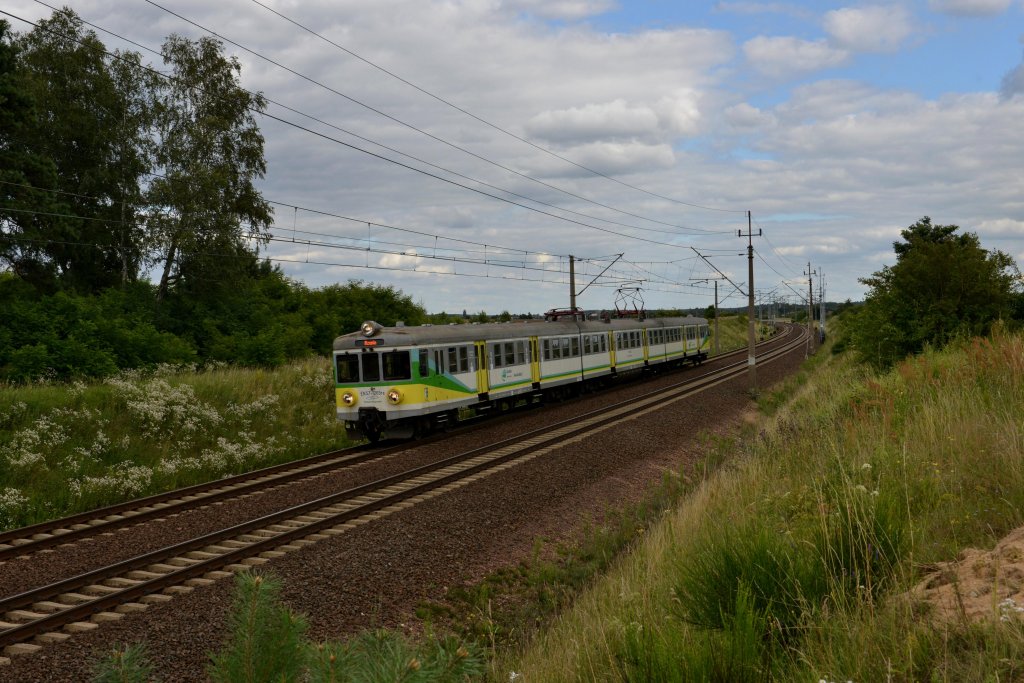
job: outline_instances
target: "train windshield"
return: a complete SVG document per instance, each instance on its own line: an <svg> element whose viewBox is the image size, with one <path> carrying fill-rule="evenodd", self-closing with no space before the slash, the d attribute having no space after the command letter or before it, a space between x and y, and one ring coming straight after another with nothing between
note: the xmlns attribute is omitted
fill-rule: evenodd
<svg viewBox="0 0 1024 683"><path fill-rule="evenodd" d="M407 380L411 378L411 373L410 356L408 351L394 351L381 354L383 369L383 377L385 381Z"/></svg>
<svg viewBox="0 0 1024 683"><path fill-rule="evenodd" d="M362 378L362 382L375 382L380 381L380 371L379 354L370 352L361 354Z"/></svg>
<svg viewBox="0 0 1024 683"><path fill-rule="evenodd" d="M351 383L359 381L359 372L358 355L354 354L339 354L336 359L337 383Z"/></svg>

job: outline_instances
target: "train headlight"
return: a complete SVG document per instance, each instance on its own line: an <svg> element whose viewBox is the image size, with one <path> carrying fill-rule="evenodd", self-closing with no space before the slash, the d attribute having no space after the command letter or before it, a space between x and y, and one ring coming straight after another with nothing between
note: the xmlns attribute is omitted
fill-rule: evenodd
<svg viewBox="0 0 1024 683"><path fill-rule="evenodd" d="M361 324L360 331L366 337L371 337L378 333L382 329L380 324L373 321L367 321Z"/></svg>
<svg viewBox="0 0 1024 683"><path fill-rule="evenodd" d="M391 404L398 405L402 400L402 395L400 391L396 389L390 389L386 395L387 399Z"/></svg>
<svg viewBox="0 0 1024 683"><path fill-rule="evenodd" d="M357 396L350 392L344 392L341 397L342 402L347 406L354 406L357 401Z"/></svg>

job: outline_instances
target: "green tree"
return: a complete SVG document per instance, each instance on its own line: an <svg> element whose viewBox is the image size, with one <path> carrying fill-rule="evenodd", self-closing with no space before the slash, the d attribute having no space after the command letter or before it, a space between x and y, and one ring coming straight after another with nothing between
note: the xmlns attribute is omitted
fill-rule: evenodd
<svg viewBox="0 0 1024 683"><path fill-rule="evenodd" d="M151 110L149 88L137 52L109 53L94 32L86 30L80 18L71 9L61 9L19 39L20 60L26 91L36 105L31 126L24 126L20 136L24 145L36 154L51 160L56 169L56 183L40 178L33 185L62 193L53 197L65 205L63 211L48 211L46 202L40 202L33 228L22 232L43 244L34 255L37 273L48 273L64 287L83 292L95 292L114 284L128 282L136 277L145 248L141 219L141 179L151 168L148 130Z"/></svg>
<svg viewBox="0 0 1024 683"><path fill-rule="evenodd" d="M20 49L14 41L8 22L0 19L0 262L23 280L41 288L54 283L56 275L53 261L47 257L43 238L49 225L64 221L52 215L67 212L67 207L58 201L52 191L57 186L57 172L53 161L37 151L31 142L36 112L24 71L18 67Z"/></svg>
<svg viewBox="0 0 1024 683"><path fill-rule="evenodd" d="M1003 252L983 250L975 233L956 234L960 227L953 225L932 225L930 218L925 217L900 233L905 241L893 243L898 262L860 280L870 288L865 303L855 315L851 329L852 343L862 359L881 367L888 366L909 354L921 352L926 345L942 346L957 336L987 335L996 319L1010 317L1017 293L1019 273L1012 258Z"/></svg>
<svg viewBox="0 0 1024 683"><path fill-rule="evenodd" d="M195 294L212 296L230 287L248 266L246 256L253 253L248 241L266 242L272 211L252 182L267 171L263 153L264 140L255 121L255 114L264 110L266 102L262 96L248 92L239 85L240 64L235 57L225 57L221 42L206 37L194 42L173 34L163 45L164 62L172 67L172 76L161 84L156 100L155 113L157 139L156 160L162 172L150 185L149 197L152 207L151 236L162 265L157 298L163 301L170 289L186 279L202 281Z"/></svg>
<svg viewBox="0 0 1024 683"><path fill-rule="evenodd" d="M422 306L414 303L411 297L390 286L366 284L358 280L350 280L346 285L331 285L315 290L301 289L302 307L308 324L312 329L311 347L318 354L329 354L335 337L356 330L363 321L372 320L390 327L400 320L409 325L417 325L427 322L427 315ZM445 320L434 320L435 324L447 324L448 315Z"/></svg>

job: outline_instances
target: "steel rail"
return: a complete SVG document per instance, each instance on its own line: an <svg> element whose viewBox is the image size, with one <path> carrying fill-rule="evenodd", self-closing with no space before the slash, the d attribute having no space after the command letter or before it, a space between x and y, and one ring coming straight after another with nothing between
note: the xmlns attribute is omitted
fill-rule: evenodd
<svg viewBox="0 0 1024 683"><path fill-rule="evenodd" d="M299 526L273 535L147 580L129 580L130 586L0 632L0 647L20 642L145 595L154 593L262 553L397 503L546 447L557 444L575 435L595 429L598 425L622 420L638 412L658 408L743 374L745 363L739 362L710 373L537 430L448 458L262 517L13 596L0 601L0 613L14 612L106 580L118 578L125 582L124 574L258 530L378 491L497 451L495 456L459 470ZM769 362L799 347L803 340L799 339L762 355L762 360Z"/></svg>
<svg viewBox="0 0 1024 683"><path fill-rule="evenodd" d="M381 458L445 437L438 435L415 442L381 449L366 445L332 451L239 474L123 502L27 526L0 532L0 563L59 545L65 545L94 535L164 517L258 490L280 485L370 460ZM716 356L708 360L717 361L746 351L741 349ZM779 340L774 338L760 343L766 345Z"/></svg>

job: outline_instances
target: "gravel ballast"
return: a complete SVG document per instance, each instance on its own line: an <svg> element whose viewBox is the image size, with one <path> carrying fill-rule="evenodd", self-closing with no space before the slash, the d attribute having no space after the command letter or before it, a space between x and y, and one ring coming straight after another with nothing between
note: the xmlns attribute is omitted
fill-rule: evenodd
<svg viewBox="0 0 1024 683"><path fill-rule="evenodd" d="M415 607L422 599L442 600L448 587L476 580L493 570L529 557L536 537L570 538L584 520L597 518L606 510L639 499L664 471L700 460L699 433L728 431L751 406L743 377L704 391L697 400L681 401L387 517L290 553L263 566L282 578L284 601L309 617L311 638L340 638L373 626L409 628ZM583 413L697 375L699 369L657 377L651 382L631 383L575 401L535 410L392 457L274 491L178 515L166 522L141 524L85 544L58 549L42 558L9 562L0 571L0 593L9 594L40 583L40 577L68 576L68 566L87 568L113 557L125 557L383 476ZM223 580L58 644L46 646L39 654L15 657L9 666L0 667L0 681L86 681L93 662L117 644L144 641L161 680L204 680L208 653L223 641L233 581ZM804 359L803 350L757 369L762 388L793 372Z"/></svg>

